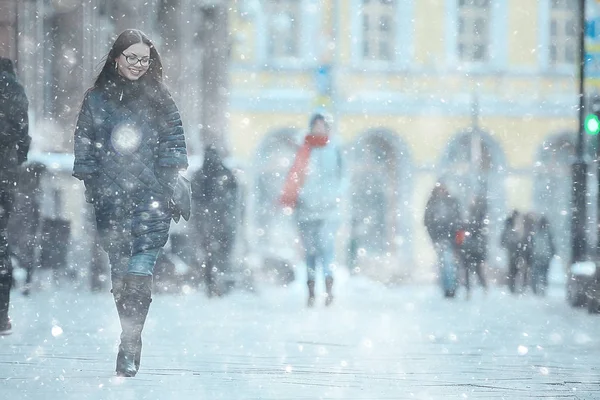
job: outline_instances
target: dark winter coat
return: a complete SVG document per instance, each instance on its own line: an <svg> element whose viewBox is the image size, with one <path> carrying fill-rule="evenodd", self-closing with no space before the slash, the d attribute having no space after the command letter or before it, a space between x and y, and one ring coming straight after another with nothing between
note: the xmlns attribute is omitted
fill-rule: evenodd
<svg viewBox="0 0 600 400"><path fill-rule="evenodd" d="M553 236L550 229L548 225L544 225L543 227L538 227L532 239L533 255L533 261L540 264L545 264L549 263L552 258L556 253L556 248L554 242Z"/></svg>
<svg viewBox="0 0 600 400"><path fill-rule="evenodd" d="M215 148L207 147L202 168L195 173L192 179L192 193L193 209L195 213L193 220L200 237L201 246L207 253L219 249L228 252L232 247L238 222L236 218L238 207L237 193L238 187L236 178L232 171L224 165L223 161Z"/></svg>
<svg viewBox="0 0 600 400"><path fill-rule="evenodd" d="M469 217L465 225L465 229L468 234L464 239L463 248L468 259L474 262L482 262L486 260L488 251L488 228L485 223L487 216L487 210L485 202L481 201L474 204L471 208L469 213Z"/></svg>
<svg viewBox="0 0 600 400"><path fill-rule="evenodd" d="M458 200L451 196L448 192L437 187L433 191L427 203L425 212L424 221L425 226L431 238L434 243L444 240L449 240L454 241L455 235L461 224L460 209Z"/></svg>
<svg viewBox="0 0 600 400"><path fill-rule="evenodd" d="M17 80L11 60L0 58L0 181L5 184L12 185L16 182L18 175L17 167L27 160L27 154L30 146L31 138L28 133L28 100L23 87Z"/></svg>
<svg viewBox="0 0 600 400"><path fill-rule="evenodd" d="M141 81L129 81L118 77L107 83L105 87L96 87L86 93L79 116L75 133L75 158L73 175L86 183L86 200L94 204L99 231L102 236L102 227L107 227L110 221L120 221L123 228L132 230L132 255L142 250L163 247L167 240L171 214L169 203L175 187L179 170L186 169L188 164L184 134L178 110L166 88L160 84Z"/></svg>
<svg viewBox="0 0 600 400"><path fill-rule="evenodd" d="M503 230L501 236L501 246L506 249L510 258L515 260L519 257L524 257L525 240L526 241L524 222L522 222L523 218L518 212L513 212L505 221Z"/></svg>

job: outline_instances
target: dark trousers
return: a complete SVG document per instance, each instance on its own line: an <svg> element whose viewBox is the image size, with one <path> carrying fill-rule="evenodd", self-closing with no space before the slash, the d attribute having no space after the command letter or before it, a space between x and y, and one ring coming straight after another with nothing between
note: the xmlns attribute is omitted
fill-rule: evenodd
<svg viewBox="0 0 600 400"><path fill-rule="evenodd" d="M548 284L548 274L550 262L549 260L538 260L533 263L532 278L531 276L532 283L532 287L534 294L540 295L544 295Z"/></svg>
<svg viewBox="0 0 600 400"><path fill-rule="evenodd" d="M231 257L233 250L233 240L225 237L221 237L221 240L217 240L215 236L211 236L205 244L203 249L205 254L204 262L204 280L206 287L208 297L221 295L223 291L227 289L222 287L222 283L219 278L221 274L230 270Z"/></svg>
<svg viewBox="0 0 600 400"><path fill-rule="evenodd" d="M509 257L508 274L508 286L511 293L516 293L516 282L519 271L520 264L523 264L522 257L510 255Z"/></svg>
<svg viewBox="0 0 600 400"><path fill-rule="evenodd" d="M476 274L480 284L483 288L487 288L487 283L484 274L483 267L486 263L480 258L471 259L467 257L465 272L465 284L467 291L470 290L470 275L474 272Z"/></svg>
<svg viewBox="0 0 600 400"><path fill-rule="evenodd" d="M13 277L12 278L13 270L8 243L8 223L11 212L12 213L14 190L6 185L0 185L0 324L8 318L8 313L10 298L10 293Z"/></svg>

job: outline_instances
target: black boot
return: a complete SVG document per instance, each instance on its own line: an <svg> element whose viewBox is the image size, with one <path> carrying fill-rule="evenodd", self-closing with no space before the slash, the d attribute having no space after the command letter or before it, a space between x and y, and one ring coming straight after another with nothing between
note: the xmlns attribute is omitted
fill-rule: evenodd
<svg viewBox="0 0 600 400"><path fill-rule="evenodd" d="M112 287L111 292L113 296L118 313L122 330L123 332L126 324L125 320L124 301L124 281L123 277L112 277ZM136 371L139 370L142 346L141 335L138 342L134 359L134 363L136 368ZM123 369L122 365L124 358L124 351L122 343L121 343L118 350L116 372ZM120 338L124 338L122 333Z"/></svg>
<svg viewBox="0 0 600 400"><path fill-rule="evenodd" d="M144 276L128 275L124 278L123 293L120 300L121 304L117 304L117 308L122 313L121 322L122 326L121 341L119 348L116 365L116 372L118 376L129 377L133 377L138 372L141 354L141 334L144 326L151 301L152 276Z"/></svg>
<svg viewBox="0 0 600 400"><path fill-rule="evenodd" d="M327 297L325 302L325 306L330 306L333 301L334 297L332 293L333 282L333 278L331 277L327 277L326 280L325 285L326 283L326 289Z"/></svg>
<svg viewBox="0 0 600 400"><path fill-rule="evenodd" d="M12 328L10 319L8 315L9 306L10 300L10 292L12 284L12 276L8 274L3 274L5 275L0 275L0 335L8 335L12 332Z"/></svg>
<svg viewBox="0 0 600 400"><path fill-rule="evenodd" d="M307 283L309 294L307 305L309 307L313 307L315 302L315 281L313 280L308 280Z"/></svg>

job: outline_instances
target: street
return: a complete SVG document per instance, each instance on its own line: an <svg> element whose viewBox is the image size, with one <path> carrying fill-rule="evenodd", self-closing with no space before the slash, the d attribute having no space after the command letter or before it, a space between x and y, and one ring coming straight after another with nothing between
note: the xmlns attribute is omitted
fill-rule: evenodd
<svg viewBox="0 0 600 400"><path fill-rule="evenodd" d="M360 277L349 277L339 272L334 305L326 309L320 297L314 309L305 309L305 287L298 281L286 289L261 284L256 294L238 291L225 298L208 299L200 292L177 295L155 295L144 334L144 350L139 374L134 378L114 378L114 361L120 328L110 293L93 294L72 289L37 292L27 299L14 290L11 310L14 334L0 338L0 390L2 399L139 399L524 399L600 399L600 317L567 307L562 286L553 286L545 299L531 295L513 296L494 286L486 295L478 287L469 302L461 290L453 301L444 299L435 284L421 284L387 287Z"/></svg>

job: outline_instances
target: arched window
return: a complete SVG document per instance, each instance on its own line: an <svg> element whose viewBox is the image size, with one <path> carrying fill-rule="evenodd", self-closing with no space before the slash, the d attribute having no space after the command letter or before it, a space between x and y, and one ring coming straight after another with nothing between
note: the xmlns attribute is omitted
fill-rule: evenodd
<svg viewBox="0 0 600 400"><path fill-rule="evenodd" d="M487 199L487 205L489 225L488 246L488 261L491 266L496 266L496 261L504 258L504 252L500 246L500 238L503 222L507 214L506 205L506 193L502 184L506 168L505 156L499 144L486 132L476 129L469 129L456 135L448 144L437 169L438 179L442 179L447 185L451 193L460 200L462 214L464 218L469 204L477 196L481 196Z"/></svg>
<svg viewBox="0 0 600 400"><path fill-rule="evenodd" d="M373 129L360 136L349 152L350 178L350 233L348 249L348 266L382 278L392 278L409 274L408 266L412 264L412 213L410 209L410 201L412 194L412 163L406 146L397 135L386 129ZM375 265L384 268L389 266L391 275L383 276L381 271L363 271Z"/></svg>
<svg viewBox="0 0 600 400"><path fill-rule="evenodd" d="M251 245L261 256L290 260L296 257L296 249L294 245L294 239L297 234L295 226L291 218L283 214L282 210L277 203L285 177L294 160L298 147L298 131L290 128L284 128L268 134L262 141L254 158L251 169L252 174L250 188L248 237Z"/></svg>
<svg viewBox="0 0 600 400"><path fill-rule="evenodd" d="M544 142L538 151L534 172L534 185L533 208L548 217L552 233L553 233L558 255L564 260L570 260L571 250L570 242L571 234L571 222L572 214L571 210L572 186L571 165L574 160L576 152L574 141L576 137L576 133L563 133L550 138ZM588 183L592 179L588 178Z"/></svg>

